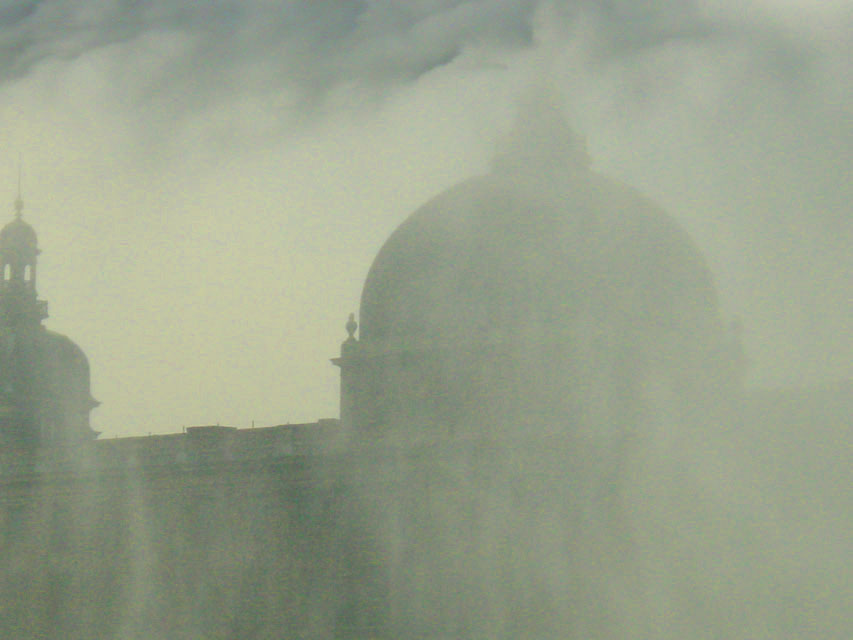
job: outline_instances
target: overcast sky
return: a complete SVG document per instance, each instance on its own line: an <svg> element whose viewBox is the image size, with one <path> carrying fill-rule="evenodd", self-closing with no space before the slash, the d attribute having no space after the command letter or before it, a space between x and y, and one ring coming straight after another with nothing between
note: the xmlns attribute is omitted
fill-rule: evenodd
<svg viewBox="0 0 853 640"><path fill-rule="evenodd" d="M327 360L337 354L348 312L357 311L362 284L372 258L390 232L418 205L455 182L486 170L495 141L509 128L516 99L532 86L548 86L560 96L571 124L585 137L595 168L631 183L659 202L688 229L709 259L727 316L742 319L753 385L802 384L853 376L853 220L850 167L853 144L853 4L848 0L616 0L548 2L535 0L227 1L205 3L17 0L0 2L0 200L4 174L11 217L19 153L23 156L25 216L37 229L42 249L38 291L50 304L48 327L71 336L90 356L94 395L104 404L93 413L93 426L108 436L174 431L195 424L263 425L338 416L337 371Z"/></svg>

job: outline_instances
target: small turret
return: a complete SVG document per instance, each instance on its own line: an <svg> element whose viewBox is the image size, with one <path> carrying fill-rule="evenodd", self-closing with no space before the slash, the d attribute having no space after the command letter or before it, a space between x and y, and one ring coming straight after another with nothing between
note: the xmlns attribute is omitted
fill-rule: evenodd
<svg viewBox="0 0 853 640"><path fill-rule="evenodd" d="M39 252L36 231L22 218L23 204L19 189L14 208L14 219L0 230L0 446L28 447L62 444L90 440L98 435L89 426L89 412L99 404L90 394L90 377L89 364L83 351L67 337L46 329L41 322L47 317L47 302L38 299L36 287L37 259Z"/></svg>
<svg viewBox="0 0 853 640"><path fill-rule="evenodd" d="M36 231L22 218L24 204L19 191L15 204L15 218L0 230L0 298L0 324L7 326L16 326L20 324L38 324L47 317L47 303L37 299L36 283L38 247Z"/></svg>

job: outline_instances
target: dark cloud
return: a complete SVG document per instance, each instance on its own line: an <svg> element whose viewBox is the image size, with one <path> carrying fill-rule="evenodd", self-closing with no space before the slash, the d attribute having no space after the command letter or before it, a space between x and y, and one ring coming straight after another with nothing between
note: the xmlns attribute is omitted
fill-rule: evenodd
<svg viewBox="0 0 853 640"><path fill-rule="evenodd" d="M0 24L6 27L13 26L31 16L36 10L39 3L38 0L28 2L7 2L0 5Z"/></svg>
<svg viewBox="0 0 853 640"><path fill-rule="evenodd" d="M231 77L263 68L266 82L291 84L309 93L323 93L340 83L355 81L380 86L414 79L434 68L450 63L467 44L482 42L502 46L530 45L532 38L531 17L538 3L494 1L476 3L456 2L375 3L328 0L308 3L222 2L181 8L172 2L101 2L83 1L59 3L35 2L25 5L11 5L0 11L3 29L0 33L0 48L3 52L0 77L8 80L26 74L43 61L53 58L72 58L117 43L127 42L144 35L171 32L181 33L193 43L172 66L176 74L224 74Z"/></svg>
<svg viewBox="0 0 853 640"><path fill-rule="evenodd" d="M133 54L112 68L116 76L137 75L139 83L155 82L159 92L180 96L183 108L191 110L233 96L235 91L268 91L280 87L293 93L294 102L313 108L339 86L357 86L378 94L450 65L471 49L491 51L491 60L499 60L504 53L536 47L542 29L563 42L579 37L589 41L588 63L598 70L670 49L738 48L751 50L750 62L760 72L790 79L807 73L815 53L808 40L771 21L747 20L736 3L710 13L697 3L663 0L553 3L542 0L515 0L378 2L335 0L300 2L225 1L188 6L164 0L143 3L81 0L58 3L50 2L11 3L0 9L0 78L7 81L29 73L41 63L53 59L72 59L110 46L168 34L183 40L181 49L169 53L169 63L156 77L146 78Z"/></svg>

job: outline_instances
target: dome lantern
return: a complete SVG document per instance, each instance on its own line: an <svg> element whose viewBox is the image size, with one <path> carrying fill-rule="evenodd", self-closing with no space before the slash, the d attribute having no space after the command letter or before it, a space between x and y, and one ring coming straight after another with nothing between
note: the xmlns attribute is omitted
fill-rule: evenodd
<svg viewBox="0 0 853 640"><path fill-rule="evenodd" d="M37 323L47 317L47 304L37 299L37 257L40 253L36 232L22 217L23 201L19 193L15 201L15 211L14 218L0 230L0 323L32 322Z"/></svg>

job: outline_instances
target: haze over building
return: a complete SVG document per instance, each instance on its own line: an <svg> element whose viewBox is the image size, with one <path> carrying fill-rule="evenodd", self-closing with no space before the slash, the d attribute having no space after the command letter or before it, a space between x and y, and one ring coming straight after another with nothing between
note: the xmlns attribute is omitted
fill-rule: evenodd
<svg viewBox="0 0 853 640"><path fill-rule="evenodd" d="M750 385L767 387L824 383L853 375L853 303L849 294L853 128L848 3L753 0L704 3L513 0L360 3L336 2L276 5L256 0L225 0L215 8L154 0L142 6L86 0L59 4L31 0L0 10L0 137L10 201L18 156L23 153L28 218L46 249L39 292L59 310L48 326L75 339L94 363L93 390L102 403L91 424L107 436L163 433L210 421L239 425L305 422L336 413L336 370L325 365L344 317L357 309L361 285L378 247L407 214L454 183L486 173L496 137L510 127L515 97L530 85L553 85L576 127L584 133L597 171L636 187L660 205L688 231L711 268L726 317L741 317Z"/></svg>
<svg viewBox="0 0 853 640"><path fill-rule="evenodd" d="M818 528L829 555L845 550L828 513L849 522L846 498L809 483L818 464L837 488L850 476L843 458L819 454L851 419L850 384L758 394L742 389L744 359L737 335L721 310L710 269L688 234L655 204L632 188L591 170L585 146L549 100L534 99L521 108L516 128L499 149L489 172L452 187L417 209L383 244L365 280L358 317L350 317L340 355L341 416L313 423L242 429L219 425L191 427L174 435L97 439L87 423L92 400L86 358L68 339L45 330L46 307L36 294L37 235L19 214L0 232L3 405L0 510L3 538L0 629L6 637L119 638L519 638L747 638L844 637L844 573L793 539L802 529L781 530L776 505ZM796 583L791 563L812 562ZM816 600L817 580L833 593ZM790 441L796 441L794 466L779 465L791 456Z"/></svg>

